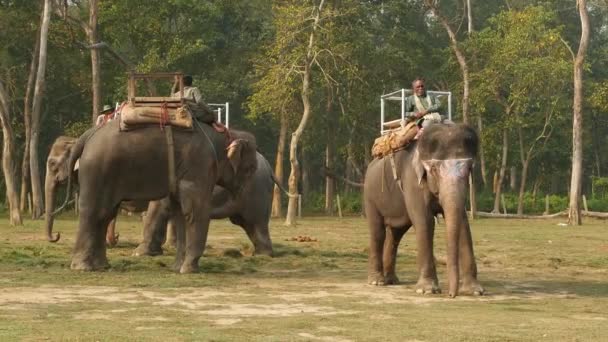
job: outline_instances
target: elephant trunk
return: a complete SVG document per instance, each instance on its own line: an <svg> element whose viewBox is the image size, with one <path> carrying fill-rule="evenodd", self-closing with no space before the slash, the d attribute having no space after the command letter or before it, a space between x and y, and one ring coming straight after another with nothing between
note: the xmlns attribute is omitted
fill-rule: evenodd
<svg viewBox="0 0 608 342"><path fill-rule="evenodd" d="M445 219L447 232L447 250L448 294L451 298L458 295L460 273L459 266L459 257L460 235L463 230L466 218L466 205L467 184L471 166L471 162L460 160L444 160L440 166L439 199Z"/></svg>
<svg viewBox="0 0 608 342"><path fill-rule="evenodd" d="M54 210L56 190L57 190L57 184L51 172L47 169L45 180L45 223L47 238L48 241L53 242L57 242L60 238L60 233L57 233L55 237L53 237Z"/></svg>

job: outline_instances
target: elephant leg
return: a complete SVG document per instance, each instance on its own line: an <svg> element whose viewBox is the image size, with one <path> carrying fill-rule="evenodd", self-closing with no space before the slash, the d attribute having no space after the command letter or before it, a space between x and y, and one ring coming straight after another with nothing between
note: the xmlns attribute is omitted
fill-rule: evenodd
<svg viewBox="0 0 608 342"><path fill-rule="evenodd" d="M412 216L412 220L413 224L416 229L417 253L417 262L419 277L416 286L416 292L422 294L432 294L441 292L439 285L436 271L435 260L433 252L434 222L433 215L428 212L424 207L419 211L425 214L423 215Z"/></svg>
<svg viewBox="0 0 608 342"><path fill-rule="evenodd" d="M106 246L110 248L115 247L118 242L119 238L119 234L115 233L116 219L117 218L113 218L110 222L107 229L106 238Z"/></svg>
<svg viewBox="0 0 608 342"><path fill-rule="evenodd" d="M376 210L371 208L371 205L366 205L366 211L370 236L369 254L368 259L368 284L375 285L384 285L385 281L383 271L383 249L385 240L386 232L383 219Z"/></svg>
<svg viewBox="0 0 608 342"><path fill-rule="evenodd" d="M175 235L176 245L176 250L175 261L172 269L176 272L180 272L181 267L185 260L186 248L185 218L179 205L173 204L171 207L171 220Z"/></svg>
<svg viewBox="0 0 608 342"><path fill-rule="evenodd" d="M400 227L396 228L388 226L386 228L386 236L384 245L383 258L383 268L384 272L385 284L398 284L399 280L395 273L396 259L397 253L400 241L409 228L410 227Z"/></svg>
<svg viewBox="0 0 608 342"><path fill-rule="evenodd" d="M142 255L154 256L163 254L162 245L165 239L167 223L169 220L171 203L169 198L165 198L161 200L150 202L148 207L147 214L144 221L143 240L133 252L133 256L144 256Z"/></svg>
<svg viewBox="0 0 608 342"><path fill-rule="evenodd" d="M167 244L174 247L176 246L176 237L175 228L172 222L170 220L167 224L166 229L167 231L165 244Z"/></svg>
<svg viewBox="0 0 608 342"><path fill-rule="evenodd" d="M106 252L105 236L108 225L115 216L118 210L118 204L111 210L98 210L95 206L86 204L88 201L81 199L80 203L81 207L79 222L79 228L76 239L71 265L71 269L78 270L91 271L104 269L109 267Z"/></svg>
<svg viewBox="0 0 608 342"><path fill-rule="evenodd" d="M462 293L477 295L483 295L485 290L484 289L479 282L477 278L477 268L474 255L470 226L465 213L465 217L461 226L461 231L459 241L459 255L460 267L462 278L462 282L460 286L459 292Z"/></svg>
<svg viewBox="0 0 608 342"><path fill-rule="evenodd" d="M250 223L243 220L239 220L231 218L231 222L232 222L241 226L254 246L254 255L263 255L272 256L273 252L271 240L267 223Z"/></svg>
<svg viewBox="0 0 608 342"><path fill-rule="evenodd" d="M185 221L185 235L186 239L184 260L180 269L180 273L193 273L198 272L199 268L198 262L204 251L206 243L210 219L211 205L211 200L210 196L201 196L201 192L211 194L213 187L213 183L206 189L204 185L198 186L194 182L181 180L179 190L180 204Z"/></svg>

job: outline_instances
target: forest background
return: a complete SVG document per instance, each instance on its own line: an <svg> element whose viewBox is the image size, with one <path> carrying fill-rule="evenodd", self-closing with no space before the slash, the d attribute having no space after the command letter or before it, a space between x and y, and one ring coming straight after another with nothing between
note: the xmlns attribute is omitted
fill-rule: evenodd
<svg viewBox="0 0 608 342"><path fill-rule="evenodd" d="M608 15L608 0L494 1L458 0L451 1L411 0L282 0L209 0L81 0L0 0L0 107L3 141L3 171L0 188L3 207L15 225L27 211L36 219L43 215L41 185L50 144L60 135L78 136L91 126L102 106L126 100L126 71L151 72L182 71L193 76L207 103L230 103L230 127L253 131L263 154L273 164L278 178L286 185L289 171L291 192L301 192L306 213L337 213L336 195L340 194L340 209L346 213L361 213L361 184L374 139L379 135L380 95L407 88L418 75L426 78L428 89L453 91L453 120L474 125L481 138L481 148L473 179L477 206L480 211L502 211L501 197L508 212L535 215L544 212L547 195L552 213L568 208L573 151L573 131L574 65L584 35L579 1L587 11L590 35L582 68L582 147L581 193L585 195L590 211L608 211ZM277 190L273 207L274 216L294 215L292 202L288 207ZM397 118L399 107L388 107L389 114ZM163 85L156 85L156 93L167 93Z"/></svg>

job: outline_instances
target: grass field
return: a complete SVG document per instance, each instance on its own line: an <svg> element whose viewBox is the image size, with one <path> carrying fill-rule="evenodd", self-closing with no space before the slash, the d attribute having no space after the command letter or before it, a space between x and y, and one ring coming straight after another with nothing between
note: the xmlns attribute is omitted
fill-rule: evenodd
<svg viewBox="0 0 608 342"><path fill-rule="evenodd" d="M200 274L180 275L170 271L174 250L169 248L163 257L139 258L130 256L140 239L140 223L135 217L120 217L117 229L121 235L119 245L107 252L112 268L106 272L86 273L70 271L69 266L77 219L68 217L56 222L56 231L62 232L62 240L55 245L44 241L43 221L27 221L24 227L10 227L5 217L0 222L0 340L173 341L189 340L212 341L603 341L608 340L608 222L587 220L584 226L575 228L559 225L564 220L476 220L472 224L480 280L487 290L487 296L446 298L444 225L439 224L436 235L436 255L439 262L439 280L445 294L428 296L419 295L413 290L416 274L413 232L408 233L401 245L397 269L402 285L375 288L366 284L367 252L367 227L363 218L311 218L300 220L298 228L284 228L280 219L270 222L276 258L252 257L250 244L242 230L226 221L213 221ZM299 235L312 237L313 242L298 242L290 239Z"/></svg>

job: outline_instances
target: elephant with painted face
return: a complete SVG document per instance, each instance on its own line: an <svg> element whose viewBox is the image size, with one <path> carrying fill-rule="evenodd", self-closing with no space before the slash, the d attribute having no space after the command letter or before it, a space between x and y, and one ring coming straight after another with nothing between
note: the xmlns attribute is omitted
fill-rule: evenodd
<svg viewBox="0 0 608 342"><path fill-rule="evenodd" d="M273 250L269 230L269 224L274 185L276 181L273 171L265 157L257 152L257 168L251 180L244 188L238 197L234 197L229 191L220 186L216 186L213 191L211 219L222 219L229 218L232 223L243 228L248 237L254 246L254 254L259 255L265 255L272 256ZM137 256L146 255L153 256L163 254L162 245L166 240L168 220L170 215L169 201L165 199L150 204L144 225L144 238L142 242L136 249L133 254Z"/></svg>
<svg viewBox="0 0 608 342"><path fill-rule="evenodd" d="M478 145L478 135L469 126L460 124L455 125L435 124L426 128L422 137L404 149L381 159L374 159L367 168L364 187L364 201L370 236L368 283L375 285L396 284L398 280L395 271L396 254L401 239L411 226L415 227L418 254L417 261L419 276L415 289L419 293L440 293L433 252L434 216L442 212L446 224L448 291L449 297L455 297L460 292L481 295L485 291L478 281L471 234L465 208L468 180L476 156Z"/></svg>
<svg viewBox="0 0 608 342"><path fill-rule="evenodd" d="M69 168L73 169L75 162L79 159L79 227L70 268L80 270L96 270L108 267L104 238L108 224L116 215L121 201L154 201L169 197L172 221L176 227L177 250L174 268L181 273L189 273L198 271L198 261L203 252L207 236L210 217L212 192L215 185L221 185L237 197L250 180L257 167L255 138L248 132L231 131L233 141L227 146L227 135L217 132L209 125L196 123L193 131L172 128L173 149L170 149L166 133L157 126L149 126L130 131L120 131L119 120L114 120L103 126L91 129L81 136L71 150ZM174 183L170 181L170 159L174 160ZM71 174L68 178L68 194L71 188Z"/></svg>

